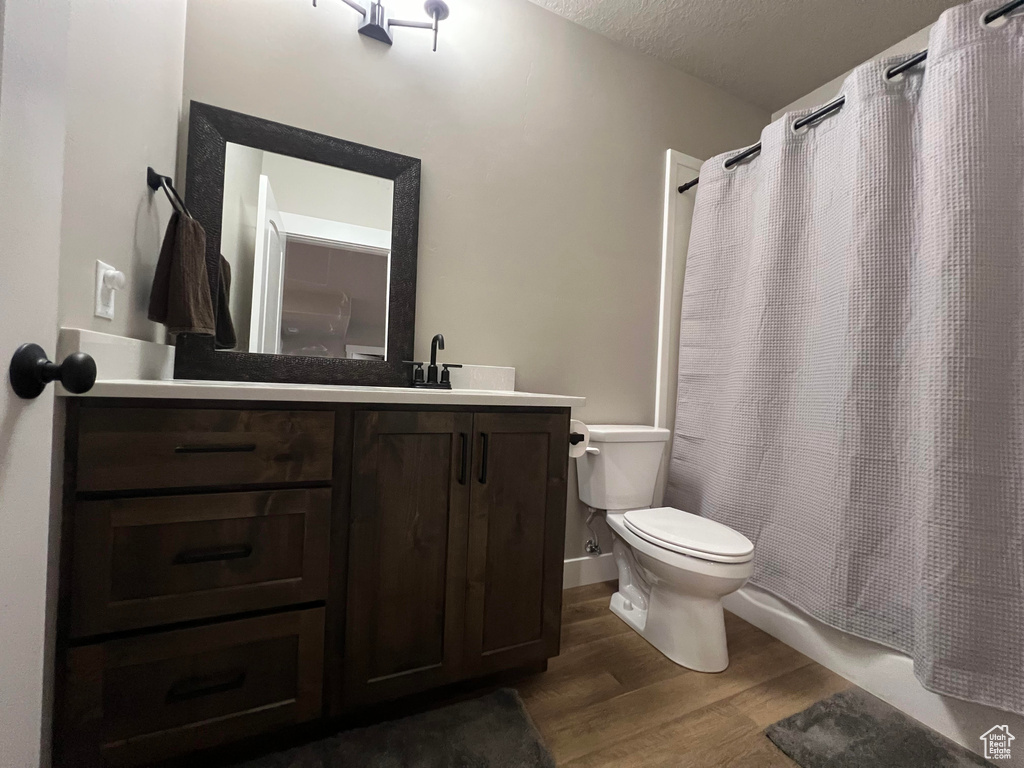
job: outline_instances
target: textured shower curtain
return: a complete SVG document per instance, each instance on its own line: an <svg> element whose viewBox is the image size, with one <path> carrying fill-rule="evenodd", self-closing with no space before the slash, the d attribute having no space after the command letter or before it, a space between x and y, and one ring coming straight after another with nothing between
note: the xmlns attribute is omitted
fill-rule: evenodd
<svg viewBox="0 0 1024 768"><path fill-rule="evenodd" d="M884 70L901 59L865 64L846 80L844 109L797 133L793 113L765 128L761 155L728 171L722 164L731 153L708 160L701 171L682 305L677 417L666 503L720 521L746 534L757 545L753 582L827 624L909 654L921 683L935 691L1024 714L1024 15L987 27L979 19L1000 2L972 2L946 12L932 31L927 64L889 82Z"/></svg>

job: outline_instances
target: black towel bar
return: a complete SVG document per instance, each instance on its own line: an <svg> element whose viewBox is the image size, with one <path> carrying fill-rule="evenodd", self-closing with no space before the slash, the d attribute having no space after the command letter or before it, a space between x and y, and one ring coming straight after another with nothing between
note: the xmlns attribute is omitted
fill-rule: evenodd
<svg viewBox="0 0 1024 768"><path fill-rule="evenodd" d="M191 218L191 215L187 209L182 199L174 187L172 178L158 173L151 167L147 167L147 185L154 191L163 189L175 210L181 214Z"/></svg>

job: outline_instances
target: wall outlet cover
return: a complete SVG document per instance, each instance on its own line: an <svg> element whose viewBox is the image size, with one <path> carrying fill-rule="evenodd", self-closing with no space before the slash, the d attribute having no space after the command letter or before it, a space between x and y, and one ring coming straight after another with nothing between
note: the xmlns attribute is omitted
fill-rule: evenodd
<svg viewBox="0 0 1024 768"><path fill-rule="evenodd" d="M116 271L114 267L101 261L97 260L95 270L95 316L112 320L115 314L115 295L116 291L106 285L104 281L105 274L110 271Z"/></svg>

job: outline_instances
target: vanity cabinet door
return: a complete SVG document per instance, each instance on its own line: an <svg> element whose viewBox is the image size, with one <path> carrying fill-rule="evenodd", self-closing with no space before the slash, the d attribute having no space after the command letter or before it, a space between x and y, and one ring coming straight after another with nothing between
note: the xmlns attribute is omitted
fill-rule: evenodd
<svg viewBox="0 0 1024 768"><path fill-rule="evenodd" d="M472 437L472 413L358 412L355 416L346 622L344 700L346 707L394 698L450 682L460 677L462 666L470 441Z"/></svg>
<svg viewBox="0 0 1024 768"><path fill-rule="evenodd" d="M474 416L474 452L469 523L466 623L466 665L468 674L475 675L542 661L557 654L559 646L567 471L568 415L564 413L487 413Z"/></svg>

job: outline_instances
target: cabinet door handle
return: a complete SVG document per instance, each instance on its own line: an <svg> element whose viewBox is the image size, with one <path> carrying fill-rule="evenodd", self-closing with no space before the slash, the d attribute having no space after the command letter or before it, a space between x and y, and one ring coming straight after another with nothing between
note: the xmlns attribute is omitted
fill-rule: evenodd
<svg viewBox="0 0 1024 768"><path fill-rule="evenodd" d="M253 547L248 544L243 545L225 546L201 549L187 550L178 553L173 560L173 565L186 565L217 561L222 561L247 558L253 553Z"/></svg>
<svg viewBox="0 0 1024 768"><path fill-rule="evenodd" d="M172 703L186 701L240 688L244 685L246 678L246 670L238 670L220 674L188 677L178 681L169 688L166 697L166 703Z"/></svg>
<svg viewBox="0 0 1024 768"><path fill-rule="evenodd" d="M245 444L213 444L181 445L174 448L175 453L194 454L219 453L233 453L254 452L257 446L253 443Z"/></svg>
<svg viewBox="0 0 1024 768"><path fill-rule="evenodd" d="M460 469L458 477L458 483L465 486L467 478L468 450L468 435L465 433L460 433L461 445L461 460Z"/></svg>
<svg viewBox="0 0 1024 768"><path fill-rule="evenodd" d="M486 484L487 480L488 462L489 435L485 433L480 433L482 442L481 465L479 480L479 484Z"/></svg>

